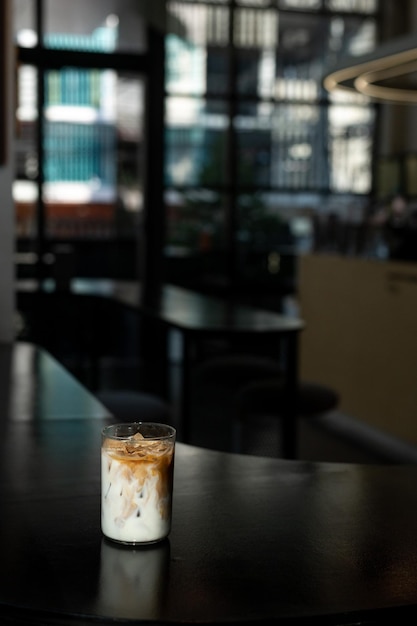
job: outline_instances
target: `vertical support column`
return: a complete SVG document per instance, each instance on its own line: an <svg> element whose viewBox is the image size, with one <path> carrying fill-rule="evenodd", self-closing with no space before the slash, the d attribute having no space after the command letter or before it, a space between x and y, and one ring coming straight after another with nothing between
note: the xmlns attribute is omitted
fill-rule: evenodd
<svg viewBox="0 0 417 626"><path fill-rule="evenodd" d="M44 174L44 164L45 160L44 147L44 132L45 134L44 121L45 89L44 85L45 69L43 65L39 64L37 70L37 108L38 112L37 129L37 147L38 165L37 188L38 192L36 218L36 225L37 229L36 238L37 269L38 290L42 292L43 286L43 282L46 276L46 270L44 261L45 251L45 210L43 198ZM39 50L43 49L44 29L44 23L43 0L36 0L36 13L35 20L38 37L37 45Z"/></svg>
<svg viewBox="0 0 417 626"><path fill-rule="evenodd" d="M237 152L235 123L237 98L236 91L237 61L234 40L235 14L235 0L231 0L229 8L229 26L228 39L229 71L228 75L229 79L228 118L229 123L226 140L226 178L227 197L225 209L226 215L227 276L229 292L233 295L236 290L237 278L236 274L237 268L237 251L236 247L237 215Z"/></svg>
<svg viewBox="0 0 417 626"><path fill-rule="evenodd" d="M140 274L142 278L142 303L147 304L153 304L159 299L163 278L165 234L164 185L164 105L165 58L164 33L154 28L149 27L148 32L148 68L146 80L145 119L144 200L144 218L140 256Z"/></svg>
<svg viewBox="0 0 417 626"><path fill-rule="evenodd" d="M12 76L13 68L13 62L11 26L11 0L2 1L0 9L0 16L2 20L0 26L0 50L1 54L0 63L0 145L0 196L1 200L0 223L0 342L9 342L13 340L15 335L14 316L14 266L13 257L14 239L14 209L12 195L13 165L11 157L12 152L13 106L13 80ZM4 386L7 390L7 381L4 381Z"/></svg>
<svg viewBox="0 0 417 626"><path fill-rule="evenodd" d="M164 279L165 212L164 203L164 136L165 34L161 29L148 26L148 60L146 80L145 113L144 200L144 217L139 245L139 273L142 283L140 306L149 311L157 311ZM144 364L144 385L146 390L165 397L167 393L167 370L169 366L167 343L167 329L152 316L142 315L140 319L140 350Z"/></svg>

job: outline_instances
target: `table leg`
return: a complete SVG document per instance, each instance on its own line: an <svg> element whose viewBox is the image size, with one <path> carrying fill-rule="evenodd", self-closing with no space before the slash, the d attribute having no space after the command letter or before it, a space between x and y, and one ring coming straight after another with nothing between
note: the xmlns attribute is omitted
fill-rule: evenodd
<svg viewBox="0 0 417 626"><path fill-rule="evenodd" d="M169 397L169 375L168 332L166 327L162 324L150 318L143 319L141 327L141 348L144 364L145 362L143 387L146 392L158 395L167 401Z"/></svg>
<svg viewBox="0 0 417 626"><path fill-rule="evenodd" d="M190 439L191 419L190 392L190 378L191 352L190 340L187 333L183 333L182 367L180 394L178 406L179 426L180 431L179 436L182 442L188 443Z"/></svg>
<svg viewBox="0 0 417 626"><path fill-rule="evenodd" d="M297 407L298 379L298 338L296 333L292 333L287 336L286 347L286 406L287 408L283 417L282 440L283 458L294 459L297 457L297 420L298 416Z"/></svg>

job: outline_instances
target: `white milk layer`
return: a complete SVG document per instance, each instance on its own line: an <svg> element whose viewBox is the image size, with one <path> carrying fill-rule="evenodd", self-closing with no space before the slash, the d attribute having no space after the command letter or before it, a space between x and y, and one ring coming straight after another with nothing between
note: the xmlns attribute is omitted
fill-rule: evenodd
<svg viewBox="0 0 417 626"><path fill-rule="evenodd" d="M103 449L102 454L102 499L101 516L102 530L105 536L121 542L151 542L160 540L169 534L171 521L170 509L172 504L166 500L171 496L164 489L165 497L160 497L161 489L158 483L162 478L160 472L156 470L155 463L142 460L137 461L142 467L138 478L130 468L128 464L112 457Z"/></svg>

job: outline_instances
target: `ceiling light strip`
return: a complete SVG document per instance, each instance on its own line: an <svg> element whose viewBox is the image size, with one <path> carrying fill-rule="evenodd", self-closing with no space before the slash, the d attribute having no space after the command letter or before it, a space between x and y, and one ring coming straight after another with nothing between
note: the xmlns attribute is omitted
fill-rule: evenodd
<svg viewBox="0 0 417 626"><path fill-rule="evenodd" d="M403 75L411 70L406 68L417 60L417 46L400 52L378 57L333 71L324 78L323 82L324 88L330 92L337 90L359 93L379 99L392 100L398 102L417 102L417 94L413 90L384 87L373 83L382 78ZM353 81L353 86L345 84L349 81Z"/></svg>

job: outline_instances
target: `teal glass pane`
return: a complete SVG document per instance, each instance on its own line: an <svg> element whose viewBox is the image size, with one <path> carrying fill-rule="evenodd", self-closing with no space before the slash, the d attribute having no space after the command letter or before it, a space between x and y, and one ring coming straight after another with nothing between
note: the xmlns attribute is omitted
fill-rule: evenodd
<svg viewBox="0 0 417 626"><path fill-rule="evenodd" d="M142 3L132 2L128 0L118 0L118 2L97 2L93 0L45 0L44 46L48 48L108 53L119 51L130 52L143 52L147 45L144 17L146 16L146 6ZM155 19L163 23L163 15L155 10Z"/></svg>
<svg viewBox="0 0 417 626"><path fill-rule="evenodd" d="M15 153L15 170L13 186L13 196L16 214L16 233L18 237L29 238L35 238L37 230L36 209L38 198L38 190L36 181L38 176L38 164L37 132L36 127L38 115L37 104L37 85L38 75L36 67L21 64L17 67L16 96Z"/></svg>
<svg viewBox="0 0 417 626"><path fill-rule="evenodd" d="M43 195L47 208L47 233L52 237L135 238L143 205L143 193L139 162L142 158L143 140L144 84L138 76L116 71L78 68L64 68L59 71L52 70L45 73L44 145L44 184Z"/></svg>
<svg viewBox="0 0 417 626"><path fill-rule="evenodd" d="M167 98L166 107L165 153L165 178L167 186L174 185L180 186L195 185L220 185L225 182L226 172L226 140L227 128L226 103L188 98L173 98Z"/></svg>
<svg viewBox="0 0 417 626"><path fill-rule="evenodd" d="M116 166L114 157L116 144L116 133L114 127L99 122L90 124L71 122L45 122L44 145L46 155L44 171L45 182L52 183L69 181L89 183L94 187L114 189L116 180Z"/></svg>
<svg viewBox="0 0 417 626"><path fill-rule="evenodd" d="M229 53L227 48L229 33L229 9L219 3L207 3L167 2L167 34L165 38L166 62L166 89L168 93L173 94L196 95L224 93L229 89Z"/></svg>
<svg viewBox="0 0 417 626"><path fill-rule="evenodd" d="M45 152L44 175L45 183L60 183L67 182L88 183L91 197L96 199L100 196L110 197L115 194L116 176L116 162L115 157L117 136L113 90L117 84L116 72L78 68L64 68L60 71L48 71L45 76L45 103L44 148Z"/></svg>

